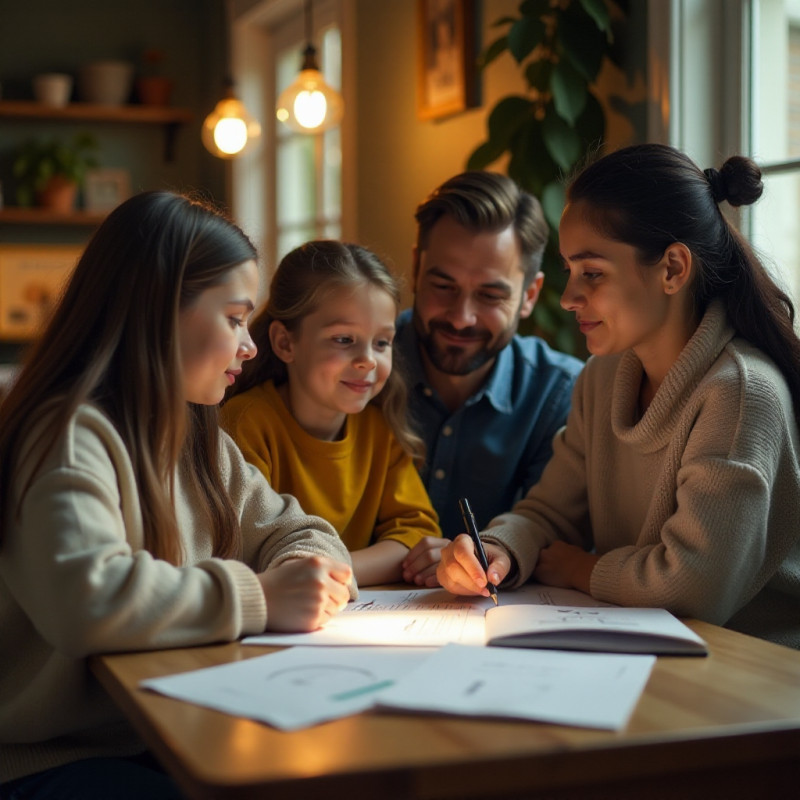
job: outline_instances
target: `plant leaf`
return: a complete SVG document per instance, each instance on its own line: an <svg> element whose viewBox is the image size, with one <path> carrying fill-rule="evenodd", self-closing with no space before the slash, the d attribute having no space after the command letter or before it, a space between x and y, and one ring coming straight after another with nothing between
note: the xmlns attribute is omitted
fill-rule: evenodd
<svg viewBox="0 0 800 800"><path fill-rule="evenodd" d="M584 152L601 147L605 140L606 120L603 107L592 92L587 92L587 101L584 109L575 126L580 135Z"/></svg>
<svg viewBox="0 0 800 800"><path fill-rule="evenodd" d="M546 149L559 167L565 172L569 172L580 157L582 152L582 145L580 137L575 129L569 126L552 108L548 106L548 112L542 122L542 135Z"/></svg>
<svg viewBox="0 0 800 800"><path fill-rule="evenodd" d="M535 307L536 311L536 322L543 331L549 334L555 334L558 327L558 322L556 317L551 310L548 303L544 302L542 297Z"/></svg>
<svg viewBox="0 0 800 800"><path fill-rule="evenodd" d="M525 70L525 75L529 85L541 92L548 91L550 88L551 77L553 70L553 63L548 59L537 59L529 63Z"/></svg>
<svg viewBox="0 0 800 800"><path fill-rule="evenodd" d="M509 49L518 63L522 62L545 37L545 25L538 17L530 16L525 16L514 23L508 33L508 41Z"/></svg>
<svg viewBox="0 0 800 800"><path fill-rule="evenodd" d="M589 83L594 82L600 70L607 47L606 36L595 24L591 17L579 6L572 4L568 10L559 15L556 37L560 46L559 51L562 57L567 57Z"/></svg>
<svg viewBox="0 0 800 800"><path fill-rule="evenodd" d="M505 16L498 19L491 23L491 27L499 27L506 24L512 24L517 21L517 17Z"/></svg>
<svg viewBox="0 0 800 800"><path fill-rule="evenodd" d="M469 170L479 170L484 169L499 158L505 152L505 148L499 146L495 143L488 141L478 146L470 155L467 161L466 168Z"/></svg>
<svg viewBox="0 0 800 800"><path fill-rule="evenodd" d="M541 202L544 214L547 221L552 228L557 230L559 225L561 216L565 205L565 188L562 181L557 180L549 183L545 186L541 196Z"/></svg>
<svg viewBox="0 0 800 800"><path fill-rule="evenodd" d="M611 25L609 12L604 0L580 0L580 4L584 9L592 18L599 29L609 34L611 31Z"/></svg>
<svg viewBox="0 0 800 800"><path fill-rule="evenodd" d="M508 49L508 36L505 35L495 40L483 50L479 57L477 62L479 69L484 69L500 55Z"/></svg>
<svg viewBox="0 0 800 800"><path fill-rule="evenodd" d="M533 16L540 19L542 15L550 11L550 0L523 0L519 8L519 13L526 16Z"/></svg>
<svg viewBox="0 0 800 800"><path fill-rule="evenodd" d="M572 126L584 110L587 100L587 89L586 82L582 76L568 60L562 59L554 68L551 81L553 99L556 112Z"/></svg>
<svg viewBox="0 0 800 800"><path fill-rule="evenodd" d="M543 140L541 124L535 117L530 117L526 124L520 127L509 143L510 158L507 168L508 175L514 179L520 186L540 198L545 185L559 175L559 168L549 154Z"/></svg>
<svg viewBox="0 0 800 800"><path fill-rule="evenodd" d="M533 104L528 98L512 95L500 100L490 114L488 120L488 142L506 149L511 138L520 127L532 116Z"/></svg>

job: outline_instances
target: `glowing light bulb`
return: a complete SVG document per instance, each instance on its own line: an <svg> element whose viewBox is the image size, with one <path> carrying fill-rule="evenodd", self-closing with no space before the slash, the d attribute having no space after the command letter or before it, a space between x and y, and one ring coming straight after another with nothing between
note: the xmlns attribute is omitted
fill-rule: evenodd
<svg viewBox="0 0 800 800"><path fill-rule="evenodd" d="M279 121L287 125L290 129L303 133L317 133L328 129L338 124L343 116L343 103L341 95L326 83L318 69L303 69L295 81L280 94L276 109L276 115Z"/></svg>
<svg viewBox="0 0 800 800"><path fill-rule="evenodd" d="M315 89L311 91L305 90L300 92L295 100L293 110L296 118L299 124L308 129L313 129L319 127L324 120L327 112L327 103L324 94Z"/></svg>
<svg viewBox="0 0 800 800"><path fill-rule="evenodd" d="M221 158L233 158L239 155L260 136L260 124L250 116L241 102L230 94L219 102L215 108L206 118L202 127L201 136L204 146L214 155Z"/></svg>
<svg viewBox="0 0 800 800"><path fill-rule="evenodd" d="M228 155L234 155L238 153L245 147L248 138L247 133L247 127L243 120L232 118L224 118L219 121L215 127L213 136L216 146L224 153Z"/></svg>

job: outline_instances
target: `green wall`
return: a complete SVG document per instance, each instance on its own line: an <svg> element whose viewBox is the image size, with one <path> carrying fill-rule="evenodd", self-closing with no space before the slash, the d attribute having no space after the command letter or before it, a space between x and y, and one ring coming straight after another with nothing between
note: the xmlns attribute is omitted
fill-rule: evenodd
<svg viewBox="0 0 800 800"><path fill-rule="evenodd" d="M31 80L35 74L51 70L75 74L82 64L103 59L127 59L139 68L144 48L158 48L166 54L161 71L174 81L172 105L188 108L194 113L194 120L178 129L175 161L165 162L163 130L158 126L111 123L83 123L21 122L0 118L0 174L7 206L16 203L10 170L16 148L27 138L71 137L77 130L90 130L100 143L100 166L127 168L131 173L133 190L167 188L201 190L220 202L226 201L224 164L204 151L199 138L200 125L219 97L224 69L224 0L0 0L0 81L3 99L33 99ZM86 231L0 225L0 241L72 241L86 235Z"/></svg>
<svg viewBox="0 0 800 800"><path fill-rule="evenodd" d="M75 74L82 64L105 59L127 59L140 69L142 51L153 47L166 53L160 71L174 82L172 105L192 110L194 119L177 130L174 161L164 160L164 133L161 126L114 123L62 123L0 119L0 177L5 205L16 205L11 167L17 148L28 138L71 138L77 131L90 130L99 143L98 166L130 170L132 191L163 188L196 191L225 204L226 165L206 152L200 143L200 125L220 96L225 68L225 25L224 0L0 0L0 84L4 100L33 100L31 80L37 73L55 71ZM13 225L0 221L0 243L72 244L85 242L92 232L90 227L58 225ZM0 362L17 361L23 348L17 344L0 341Z"/></svg>

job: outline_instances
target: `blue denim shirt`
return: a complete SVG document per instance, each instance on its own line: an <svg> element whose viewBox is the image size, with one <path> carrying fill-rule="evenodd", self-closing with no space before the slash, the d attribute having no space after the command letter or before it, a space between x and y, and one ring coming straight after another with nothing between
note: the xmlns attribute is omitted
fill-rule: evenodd
<svg viewBox="0 0 800 800"><path fill-rule="evenodd" d="M452 538L465 531L457 502L460 497L468 497L479 529L483 529L493 517L508 510L539 478L552 453L552 438L565 423L570 405L572 388L584 362L554 350L539 338L516 336L499 354L485 384L451 415L426 378L409 309L398 317L395 344L409 388L409 408L412 425L423 438L427 449L426 461L421 474L446 537Z"/></svg>

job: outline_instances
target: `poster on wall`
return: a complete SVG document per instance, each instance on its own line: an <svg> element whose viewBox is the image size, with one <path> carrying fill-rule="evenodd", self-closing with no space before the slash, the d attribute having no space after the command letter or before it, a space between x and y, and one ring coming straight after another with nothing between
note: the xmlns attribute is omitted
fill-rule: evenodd
<svg viewBox="0 0 800 800"><path fill-rule="evenodd" d="M35 337L49 317L58 300L75 265L83 250L79 245L5 245L0 245L0 339L16 341L30 340Z"/></svg>
<svg viewBox="0 0 800 800"><path fill-rule="evenodd" d="M477 104L474 0L418 0L418 28L417 111L420 119L433 119L451 115L462 111Z"/></svg>

